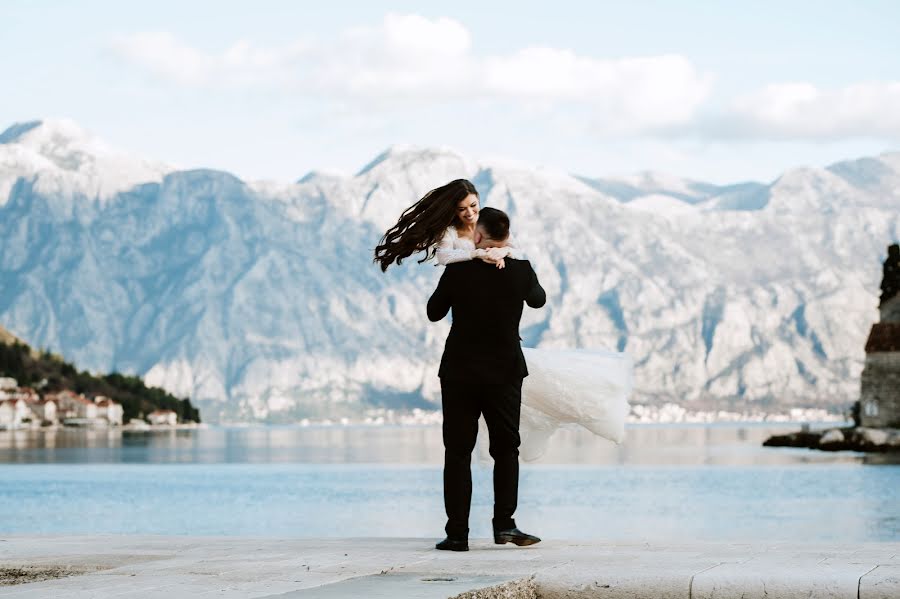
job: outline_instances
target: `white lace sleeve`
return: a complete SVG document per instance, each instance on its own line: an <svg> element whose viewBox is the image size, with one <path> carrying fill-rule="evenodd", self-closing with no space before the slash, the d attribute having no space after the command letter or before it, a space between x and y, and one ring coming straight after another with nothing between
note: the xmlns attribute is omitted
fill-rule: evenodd
<svg viewBox="0 0 900 599"><path fill-rule="evenodd" d="M454 243L457 238L456 231L451 227L448 228L437 246L436 253L436 259L439 265L446 265L452 263L466 261L473 259L473 250L462 248L456 248Z"/></svg>

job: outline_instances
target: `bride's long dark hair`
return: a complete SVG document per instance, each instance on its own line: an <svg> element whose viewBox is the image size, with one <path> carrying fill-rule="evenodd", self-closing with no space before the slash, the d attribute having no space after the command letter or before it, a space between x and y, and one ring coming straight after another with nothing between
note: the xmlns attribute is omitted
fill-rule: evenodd
<svg viewBox="0 0 900 599"><path fill-rule="evenodd" d="M389 266L395 262L399 266L401 261L417 252L425 251L426 255L418 262L423 262L433 257L436 251L436 246L447 228L452 225L459 227L462 223L457 212L458 204L470 194L479 195L472 183L465 179L456 179L427 193L417 202L404 211L396 224L385 233L375 251L374 261L380 263L381 271L386 271Z"/></svg>

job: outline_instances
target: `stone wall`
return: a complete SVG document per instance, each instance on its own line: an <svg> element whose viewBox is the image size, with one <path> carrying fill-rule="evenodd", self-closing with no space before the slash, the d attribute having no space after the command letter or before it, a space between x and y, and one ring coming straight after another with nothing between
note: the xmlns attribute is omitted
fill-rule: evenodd
<svg viewBox="0 0 900 599"><path fill-rule="evenodd" d="M880 322L884 323L887 322L900 323L900 295L896 295L889 300L882 303L880 307Z"/></svg>
<svg viewBox="0 0 900 599"><path fill-rule="evenodd" d="M861 375L861 386L860 409L861 425L867 427L900 427L900 352L876 352L867 354L865 367Z"/></svg>

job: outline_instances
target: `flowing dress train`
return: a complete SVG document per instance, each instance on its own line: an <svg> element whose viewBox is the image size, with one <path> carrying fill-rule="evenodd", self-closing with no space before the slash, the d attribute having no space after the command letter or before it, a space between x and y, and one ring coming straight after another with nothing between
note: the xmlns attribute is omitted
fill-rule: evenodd
<svg viewBox="0 0 900 599"><path fill-rule="evenodd" d="M546 451L551 437L561 426L578 425L603 438L619 444L624 438L625 421L629 411L628 399L633 387L633 362L628 354L601 348L581 349L522 348L529 374L523 381L520 421L520 458L525 461L537 461ZM471 259L471 251L475 249L471 240L459 238L454 228L450 226L439 244L436 255L439 265ZM488 432L483 417L479 421L479 454L483 460L487 454ZM521 257L521 250L515 249L514 257Z"/></svg>

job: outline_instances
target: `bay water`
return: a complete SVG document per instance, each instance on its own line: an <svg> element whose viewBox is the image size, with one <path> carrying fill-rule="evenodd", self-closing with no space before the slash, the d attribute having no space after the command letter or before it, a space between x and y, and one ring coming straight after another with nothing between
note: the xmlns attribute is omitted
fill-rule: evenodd
<svg viewBox="0 0 900 599"><path fill-rule="evenodd" d="M279 426L223 427L165 431L77 430L0 431L0 534L140 534L323 537L414 537L439 539L443 536L442 469L443 451L440 426ZM617 446L578 428L560 430L539 462L521 464L517 522L522 529L545 538L641 542L674 541L900 541L900 463L889 455L762 447L768 435L799 429L799 424L724 423L720 424L637 424L628 426L625 442ZM492 506L491 461L484 443L473 456L473 495L470 537L489 537Z"/></svg>

